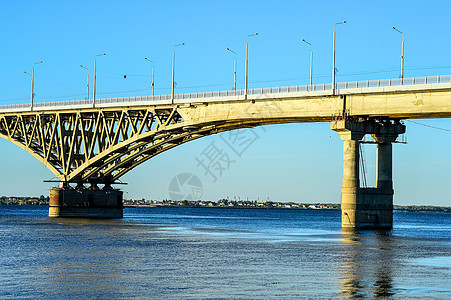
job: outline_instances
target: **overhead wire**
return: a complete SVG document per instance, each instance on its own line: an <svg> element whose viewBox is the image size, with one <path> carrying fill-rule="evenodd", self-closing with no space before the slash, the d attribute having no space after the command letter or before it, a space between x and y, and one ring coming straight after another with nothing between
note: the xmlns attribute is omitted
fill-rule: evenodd
<svg viewBox="0 0 451 300"><path fill-rule="evenodd" d="M406 120L409 122L419 125L435 129L444 131L451 132L451 129L448 129L434 126L426 124L425 124L418 122L410 120Z"/></svg>

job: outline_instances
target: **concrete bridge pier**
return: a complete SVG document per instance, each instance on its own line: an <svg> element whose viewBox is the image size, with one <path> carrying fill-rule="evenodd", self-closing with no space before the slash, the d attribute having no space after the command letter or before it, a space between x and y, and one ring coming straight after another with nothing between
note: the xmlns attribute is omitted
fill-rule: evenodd
<svg viewBox="0 0 451 300"><path fill-rule="evenodd" d="M392 176L392 144L396 139L399 134L405 133L405 125L388 120L378 121L363 121L341 120L331 122L331 129L337 132L343 141L343 173L342 196L342 227L352 229L391 229L393 225L393 196L394 194ZM370 134L377 145L377 162L376 187L370 188L366 188L360 187L359 173L360 151L360 141L366 134Z"/></svg>
<svg viewBox="0 0 451 300"><path fill-rule="evenodd" d="M85 188L83 184L79 183L75 188L66 183L50 190L49 217L67 217L90 218L123 218L123 192L119 190L111 188L110 184L105 184L104 189L99 189L95 183L88 188Z"/></svg>

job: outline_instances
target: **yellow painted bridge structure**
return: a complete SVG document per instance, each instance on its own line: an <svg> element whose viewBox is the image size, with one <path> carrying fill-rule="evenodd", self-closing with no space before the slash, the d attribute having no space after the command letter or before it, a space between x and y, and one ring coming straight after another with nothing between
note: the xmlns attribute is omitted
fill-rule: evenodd
<svg viewBox="0 0 451 300"><path fill-rule="evenodd" d="M371 211L392 211L393 193L391 173L391 146L398 136L405 132L404 119L451 118L451 75L436 76L337 83L334 90L331 84L324 84L211 92L150 96L114 98L86 100L9 105L0 106L0 136L26 150L53 172L61 183L59 198L54 206L58 207L56 215L63 216L62 206L74 208L81 204L62 205L64 196L69 200L69 190L89 190L84 184L104 184L106 191L120 177L142 163L165 151L189 141L220 132L263 125L302 122L331 122L331 129L337 131L344 142L344 161L342 199L343 227L391 227L392 218ZM370 134L378 147L377 188L361 188L359 182L359 144L365 134ZM82 204L86 207L92 206L98 196L89 194ZM359 211L365 211L360 217ZM109 206L105 204L96 207Z"/></svg>

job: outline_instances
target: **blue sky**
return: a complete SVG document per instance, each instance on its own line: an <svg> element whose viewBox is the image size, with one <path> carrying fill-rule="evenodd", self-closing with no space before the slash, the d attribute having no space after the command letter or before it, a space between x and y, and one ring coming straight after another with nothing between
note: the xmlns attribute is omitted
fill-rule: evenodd
<svg viewBox="0 0 451 300"><path fill-rule="evenodd" d="M393 25L405 32L405 77L451 74L450 3L445 1L244 1L120 1L3 1L0 10L0 24L3 29L0 51L2 62L0 77L0 104L28 103L30 91L30 78L22 72L30 72L33 63L43 60L35 69L35 102L83 99L86 93L86 70L80 68L80 63L91 69L91 88L95 54L107 53L97 59L97 97L115 97L151 94L151 65L144 57L155 61L155 94L170 94L173 45L184 42L185 46L177 48L176 65L177 93L231 89L233 85L233 56L226 48L236 51L238 56L237 87L244 88L244 57L246 35L258 32L258 36L249 39L249 88L306 84L309 80L310 48L300 41L305 39L314 45L314 83L331 83L332 57L332 35L334 23L346 20L346 24L337 26L336 66L338 70L337 81L396 78L400 71L401 35L392 29ZM215 182L197 165L196 158L212 143L229 151L220 136L215 135L183 145L160 155L124 176L126 197L168 199L168 184L175 175L185 172L196 174L203 183L203 200L216 200L226 196L279 201L310 202L339 202L342 173L342 143L337 134L331 131L326 123L269 126L255 129L257 139ZM451 132L429 128L406 121L408 145L394 144L394 168L395 204L423 204L450 205L451 197L448 188L451 178ZM41 182L53 177L52 173L22 150L4 140L0 140L0 195L47 195L51 184ZM365 146L369 183L374 183L375 146ZM451 120L420 120L425 124L451 130Z"/></svg>

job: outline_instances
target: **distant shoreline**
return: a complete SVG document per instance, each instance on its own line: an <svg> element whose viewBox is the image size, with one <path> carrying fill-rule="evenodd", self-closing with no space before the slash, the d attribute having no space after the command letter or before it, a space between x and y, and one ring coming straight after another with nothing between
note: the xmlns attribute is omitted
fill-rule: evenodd
<svg viewBox="0 0 451 300"><path fill-rule="evenodd" d="M194 206L186 205L188 206L178 205L172 205L138 204L136 205L124 205L124 208L138 208L142 207L147 208L168 207L197 208L206 208L229 209L266 209L289 210L331 210L338 211L342 209L338 208L297 208L275 207L245 207L247 206L239 207L215 206ZM451 213L451 207L431 206L423 207L425 206L402 206L394 205L397 207L392 210L395 212L400 212L423 213Z"/></svg>
<svg viewBox="0 0 451 300"><path fill-rule="evenodd" d="M178 205L169 205L141 204L143 205L137 204L139 205L125 205L123 206L128 208L147 207L173 207L194 208L208 208L229 209L273 209L294 210L340 210L340 208L318 208L314 209L310 208L297 208L275 207L261 207L239 206L208 206Z"/></svg>
<svg viewBox="0 0 451 300"><path fill-rule="evenodd" d="M222 199L218 201L189 201L185 200L181 201L163 200L164 201L150 200L130 200L124 200L123 206L127 208L144 207L174 207L197 208L216 208L247 209L267 209L290 210L340 210L342 205L334 203L299 203L287 202L259 201L250 201L238 200L240 201ZM0 205L49 205L49 196L45 197L41 195L40 197L12 197L0 196ZM435 213L451 213L451 207L420 205L422 206L412 205L394 205L393 210L395 212Z"/></svg>
<svg viewBox="0 0 451 300"><path fill-rule="evenodd" d="M274 207L241 207L207 206L193 206L171 205L157 205L151 204L149 205L143 204L141 205L124 205L124 208L160 208L164 207L173 208L203 208L226 209L264 209L287 210L312 210L310 211L320 210L325 211L323 210L339 211L339 208L319 208L315 209L309 208L296 208ZM451 207L429 206L426 208L421 208L421 206L399 206L393 209L394 212L422 213L451 213ZM18 206L41 206L48 205L48 203L42 204L30 204L8 203L0 203L0 205L5 206L13 205Z"/></svg>

